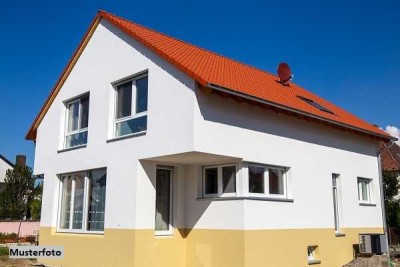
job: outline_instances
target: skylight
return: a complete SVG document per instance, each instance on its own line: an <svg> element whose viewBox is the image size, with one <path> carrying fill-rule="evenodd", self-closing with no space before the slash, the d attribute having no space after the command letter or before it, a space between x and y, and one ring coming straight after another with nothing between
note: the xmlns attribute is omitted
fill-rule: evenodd
<svg viewBox="0 0 400 267"><path fill-rule="evenodd" d="M324 112L331 113L329 114L334 114L334 112L333 112L327 108L326 108L318 103L312 100L301 96L296 96L300 99L311 105L320 110Z"/></svg>

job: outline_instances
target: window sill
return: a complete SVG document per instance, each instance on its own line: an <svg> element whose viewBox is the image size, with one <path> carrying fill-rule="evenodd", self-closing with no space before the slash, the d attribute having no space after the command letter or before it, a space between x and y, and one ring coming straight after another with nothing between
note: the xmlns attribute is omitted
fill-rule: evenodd
<svg viewBox="0 0 400 267"><path fill-rule="evenodd" d="M106 140L106 143L109 143L117 141L131 138L146 135L147 131L143 131L141 132L135 133L122 136L116 137L109 139Z"/></svg>
<svg viewBox="0 0 400 267"><path fill-rule="evenodd" d="M321 264L321 260L308 260L308 265L310 265Z"/></svg>
<svg viewBox="0 0 400 267"><path fill-rule="evenodd" d="M155 231L154 236L157 237L162 238L166 238L173 237L173 235L172 231Z"/></svg>
<svg viewBox="0 0 400 267"><path fill-rule="evenodd" d="M336 232L335 235L337 237L344 237L347 235L344 233L340 232Z"/></svg>
<svg viewBox="0 0 400 267"><path fill-rule="evenodd" d="M238 200L252 200L267 201L286 202L294 202L294 199L282 198L264 197L257 197L249 196L247 197L200 197L195 199L198 200L202 200L219 201Z"/></svg>
<svg viewBox="0 0 400 267"><path fill-rule="evenodd" d="M79 149L88 147L87 146L87 144L83 144L85 145L80 145L68 148L58 150L57 153L61 153L69 151Z"/></svg>
<svg viewBox="0 0 400 267"><path fill-rule="evenodd" d="M367 203L359 202L359 205L362 206L370 206L374 207L377 205L374 203Z"/></svg>
<svg viewBox="0 0 400 267"><path fill-rule="evenodd" d="M56 230L58 231L54 234L56 235L65 236L70 236L79 237L77 236L84 237L103 237L104 235L104 231L100 231L94 232L96 231L90 232L91 231L82 232L74 231L70 231Z"/></svg>

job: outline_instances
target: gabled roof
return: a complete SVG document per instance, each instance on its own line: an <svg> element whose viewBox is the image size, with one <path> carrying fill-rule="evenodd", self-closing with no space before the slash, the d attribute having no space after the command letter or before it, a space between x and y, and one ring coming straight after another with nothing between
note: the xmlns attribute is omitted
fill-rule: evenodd
<svg viewBox="0 0 400 267"><path fill-rule="evenodd" d="M386 149L382 151L381 155L382 169L385 171L400 171L400 146L395 143L389 147L388 147L389 146L389 145L383 142L381 142L381 148L385 148L387 147L389 148Z"/></svg>
<svg viewBox="0 0 400 267"><path fill-rule="evenodd" d="M0 154L0 160L2 160L11 167L14 168L14 164L5 157L4 156Z"/></svg>
<svg viewBox="0 0 400 267"><path fill-rule="evenodd" d="M333 104L293 83L287 86L281 84L276 76L264 71L217 54L142 26L106 12L99 11L88 31L45 103L26 136L30 140L36 140L36 130L48 109L90 38L100 20L104 19L131 37L140 42L195 80L200 84L200 88L207 88L225 94L260 103L265 106L291 115L295 115L357 133L389 141L390 135ZM325 111L311 104L309 100L326 109Z"/></svg>

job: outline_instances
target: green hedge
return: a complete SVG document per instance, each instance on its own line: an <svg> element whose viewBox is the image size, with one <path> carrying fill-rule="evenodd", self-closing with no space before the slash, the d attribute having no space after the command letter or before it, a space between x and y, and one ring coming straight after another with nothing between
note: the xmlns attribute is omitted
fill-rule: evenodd
<svg viewBox="0 0 400 267"><path fill-rule="evenodd" d="M6 240L16 240L18 236L17 235L16 233L0 233L0 243L4 242Z"/></svg>

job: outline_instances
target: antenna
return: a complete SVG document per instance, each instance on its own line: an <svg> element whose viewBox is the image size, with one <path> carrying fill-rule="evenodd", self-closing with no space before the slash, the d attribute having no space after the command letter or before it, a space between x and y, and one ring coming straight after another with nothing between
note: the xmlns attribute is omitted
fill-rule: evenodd
<svg viewBox="0 0 400 267"><path fill-rule="evenodd" d="M278 65L278 67L277 72L280 79L280 81L279 82L284 85L289 85L289 82L292 80L293 76L290 68L288 64L283 62Z"/></svg>

